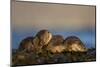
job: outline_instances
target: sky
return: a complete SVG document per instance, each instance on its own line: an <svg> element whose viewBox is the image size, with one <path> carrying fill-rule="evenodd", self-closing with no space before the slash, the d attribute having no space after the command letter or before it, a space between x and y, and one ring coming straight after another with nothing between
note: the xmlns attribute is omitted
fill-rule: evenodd
<svg viewBox="0 0 100 67"><path fill-rule="evenodd" d="M54 4L46 3L26 2L17 2L13 1L12 3L11 22L12 38L13 46L12 44L13 48L19 47L18 46L19 44L22 39L29 36L35 36L35 35L39 30L46 29L50 31L51 33L55 34L59 34L63 36L65 39L68 36L74 35L79 37L82 41L88 44L92 44L92 46L96 46L95 45L95 19L96 21L95 16L95 6L89 6L77 5L65 4L67 5L63 4ZM90 47L91 47L91 45L86 45Z"/></svg>

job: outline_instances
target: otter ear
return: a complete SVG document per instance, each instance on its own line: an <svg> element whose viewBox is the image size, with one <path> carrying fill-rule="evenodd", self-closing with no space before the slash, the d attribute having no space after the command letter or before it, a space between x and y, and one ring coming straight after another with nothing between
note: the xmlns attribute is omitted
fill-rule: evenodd
<svg viewBox="0 0 100 67"><path fill-rule="evenodd" d="M36 36L33 40L33 44L36 45L40 44L39 43L39 38L37 37Z"/></svg>

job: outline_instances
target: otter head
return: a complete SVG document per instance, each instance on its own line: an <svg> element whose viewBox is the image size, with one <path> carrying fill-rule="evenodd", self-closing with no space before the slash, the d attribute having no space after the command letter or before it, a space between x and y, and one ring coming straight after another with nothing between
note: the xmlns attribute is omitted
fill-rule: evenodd
<svg viewBox="0 0 100 67"><path fill-rule="evenodd" d="M64 41L64 45L66 46L66 50L69 51L82 52L83 52L87 51L87 49L83 43L78 37L74 36L71 36L67 37Z"/></svg>
<svg viewBox="0 0 100 67"><path fill-rule="evenodd" d="M47 47L47 50L53 53L59 53L63 52L65 48L63 44L63 40L64 40L63 36L59 35L54 35L49 43Z"/></svg>
<svg viewBox="0 0 100 67"><path fill-rule="evenodd" d="M64 36L58 35L53 35L52 39L51 39L50 43L54 43L52 44L55 45L63 43L64 38L62 37Z"/></svg>
<svg viewBox="0 0 100 67"><path fill-rule="evenodd" d="M24 39L23 39L20 44L19 47L19 51L23 51L24 50L29 52L34 51L34 45L32 41L33 41L33 37L28 37Z"/></svg>
<svg viewBox="0 0 100 67"><path fill-rule="evenodd" d="M39 44L42 45L47 45L50 41L52 38L52 34L47 30L42 30L38 32L36 36L36 38L37 36L40 42Z"/></svg>
<svg viewBox="0 0 100 67"><path fill-rule="evenodd" d="M48 44L52 38L52 34L47 30L40 30L36 35L34 39L33 38L33 42L35 46L35 48L37 52L38 53L42 52L42 48L43 48L48 45Z"/></svg>

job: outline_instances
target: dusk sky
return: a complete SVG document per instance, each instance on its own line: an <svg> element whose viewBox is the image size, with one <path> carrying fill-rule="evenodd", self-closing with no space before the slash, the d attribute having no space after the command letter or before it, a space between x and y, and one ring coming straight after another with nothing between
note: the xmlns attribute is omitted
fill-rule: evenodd
<svg viewBox="0 0 100 67"><path fill-rule="evenodd" d="M30 33L30 36L32 33L33 35L34 31L38 31L42 29L46 29L51 31L52 33L52 30L55 34L55 31L61 33L62 31L63 35L67 35L69 33L65 34L67 32L71 33L69 32L74 32L76 33L78 31L83 31L83 32L79 32L80 36L81 39L81 36L85 36L87 37L89 35L90 35L89 38L86 39L91 39L92 37L91 38L92 34L91 36L90 34L94 32L95 33L94 28L95 28L95 6L90 6L74 5L55 4L41 3L36 3L32 2L34 3L26 2L14 2L13 0L12 5L12 14L11 16L12 20L11 24L12 23L13 40L15 42L14 44L21 40L23 37L24 36L29 34L26 34L24 33L26 32ZM80 34L84 32L85 31L82 30L87 30L91 33L86 34L88 33ZM95 35L94 33L93 38L94 38L93 40L95 40L95 36ZM93 31L91 30L92 28L93 30ZM16 39L17 37L19 39ZM33 31L33 33L31 32ZM15 36L16 38L14 38ZM87 38L85 38L83 38L85 39ZM91 40L90 41L91 43ZM95 44L95 41L94 42Z"/></svg>

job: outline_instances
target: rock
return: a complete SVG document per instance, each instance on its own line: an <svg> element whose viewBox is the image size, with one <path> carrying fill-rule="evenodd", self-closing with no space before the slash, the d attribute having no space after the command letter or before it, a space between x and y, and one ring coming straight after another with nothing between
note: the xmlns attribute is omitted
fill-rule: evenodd
<svg viewBox="0 0 100 67"><path fill-rule="evenodd" d="M24 39L23 39L20 44L19 47L18 51L19 50L20 51L24 51L24 50L28 52L33 52L35 48L33 43L33 39L35 38L32 37L28 37Z"/></svg>
<svg viewBox="0 0 100 67"><path fill-rule="evenodd" d="M87 51L87 49L83 43L78 37L74 36L70 36L68 37L64 40L64 44L66 47L66 51L69 51L74 52L72 51L79 52L83 52Z"/></svg>
<svg viewBox="0 0 100 67"><path fill-rule="evenodd" d="M27 55L29 54L22 52L18 52L20 53L16 53L12 58L12 62L13 60L12 64L15 65L25 65L27 63L26 58L27 60Z"/></svg>
<svg viewBox="0 0 100 67"><path fill-rule="evenodd" d="M54 35L51 40L47 47L47 50L53 53L59 53L63 52L63 51L65 48L63 44L63 42L64 38L60 35Z"/></svg>

